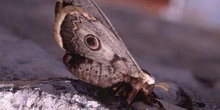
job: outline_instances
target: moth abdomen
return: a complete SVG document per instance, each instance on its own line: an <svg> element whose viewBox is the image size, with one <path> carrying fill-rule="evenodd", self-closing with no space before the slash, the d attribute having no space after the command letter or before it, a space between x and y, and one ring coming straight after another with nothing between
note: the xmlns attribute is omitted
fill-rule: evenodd
<svg viewBox="0 0 220 110"><path fill-rule="evenodd" d="M123 82L125 77L124 76L121 72L117 70L113 67L102 64L96 61L94 61L90 59L86 58L76 54L74 55L66 54L64 57L65 64L69 66L68 67L72 74L78 78L88 83L90 83L94 85L98 85L101 87L106 88L104 87L109 87L117 83L122 82Z"/></svg>

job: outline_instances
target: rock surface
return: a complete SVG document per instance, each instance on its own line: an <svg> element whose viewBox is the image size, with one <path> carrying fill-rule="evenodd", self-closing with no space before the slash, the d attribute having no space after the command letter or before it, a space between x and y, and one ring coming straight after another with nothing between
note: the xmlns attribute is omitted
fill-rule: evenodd
<svg viewBox="0 0 220 110"><path fill-rule="evenodd" d="M24 110L28 110L32 109L34 110L38 109L47 110L81 110L79 109L86 110L95 110L99 109L106 110L108 109L106 108L96 101L93 100L85 96L74 94L66 93L62 93L58 95L49 94L49 93L42 91L38 88L22 87L24 88L7 87L5 86L0 88L2 89L0 90L4 89L4 91L1 91L0 94L0 109L3 110L19 110L17 109Z"/></svg>

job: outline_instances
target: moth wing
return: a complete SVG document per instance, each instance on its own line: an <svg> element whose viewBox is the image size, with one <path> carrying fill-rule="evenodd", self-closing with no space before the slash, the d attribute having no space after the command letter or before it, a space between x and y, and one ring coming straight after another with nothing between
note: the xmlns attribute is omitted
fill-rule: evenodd
<svg viewBox="0 0 220 110"><path fill-rule="evenodd" d="M124 46L126 48L125 44L123 42L115 30L115 29L110 21L99 7L94 1L95 0L72 0L72 5L82 6L80 7L82 7L94 16L107 28L111 31Z"/></svg>

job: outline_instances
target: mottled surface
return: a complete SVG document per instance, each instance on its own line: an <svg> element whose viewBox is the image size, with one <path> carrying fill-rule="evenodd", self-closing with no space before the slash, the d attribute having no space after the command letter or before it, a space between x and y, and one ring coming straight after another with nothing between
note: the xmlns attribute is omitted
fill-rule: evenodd
<svg viewBox="0 0 220 110"><path fill-rule="evenodd" d="M214 100L218 103L220 103L218 94L220 86L219 81L220 77L219 62L220 50L219 52L220 33L213 31L208 31L196 28L190 26L186 26L164 22L159 19L146 16L134 9L111 6L106 5L102 7L135 58L143 68L147 70L156 77L159 81L168 81L173 82L183 87L191 88L197 92L199 92L189 97L197 97L199 101L203 102L199 94L204 94L201 96L209 97L209 99ZM64 53L56 44L52 33L52 25L54 18L54 1L50 1L40 0L36 1L24 0L9 0L5 1L0 1L0 11L1 15L0 20L0 36L1 40L0 47L0 72L1 78L5 80L12 79L22 79L63 76L68 76L70 75L63 65L61 59ZM203 106L213 108L209 106L209 100L203 103L200 102L196 105L203 107Z"/></svg>
<svg viewBox="0 0 220 110"><path fill-rule="evenodd" d="M96 110L98 109L103 110L108 110L104 106L97 102L92 99L88 98L88 97L76 94L66 93L61 93L58 95L54 95L44 91L41 91L40 88L29 88L25 87L21 88L7 87L5 85L4 89L3 87L0 88L5 90L3 91L1 91L0 94L0 109L3 110L16 110L20 109L25 110L34 110L38 109L47 110L55 110L53 109L60 110L89 110ZM48 85L50 86L55 90L56 90L55 86ZM42 87L44 86L46 85L42 85Z"/></svg>

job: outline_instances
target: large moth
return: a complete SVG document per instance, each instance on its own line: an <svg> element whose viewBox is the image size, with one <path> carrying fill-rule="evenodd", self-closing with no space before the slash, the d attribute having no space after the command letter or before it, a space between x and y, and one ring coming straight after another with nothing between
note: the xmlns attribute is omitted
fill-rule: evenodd
<svg viewBox="0 0 220 110"><path fill-rule="evenodd" d="M137 93L141 91L147 94L150 94L152 90L152 86L150 86L155 84L155 79L148 73L140 68L130 53L121 39L117 36L98 19L86 10L83 7L71 4L71 2L66 2L62 0L57 0L56 5L56 16L54 26L54 33L56 42L66 51L66 53L63 58L64 62L67 66L70 72L77 77L83 81L103 88L113 87L115 85L122 82L130 84L132 88L126 95L127 103L129 104L137 94Z"/></svg>

